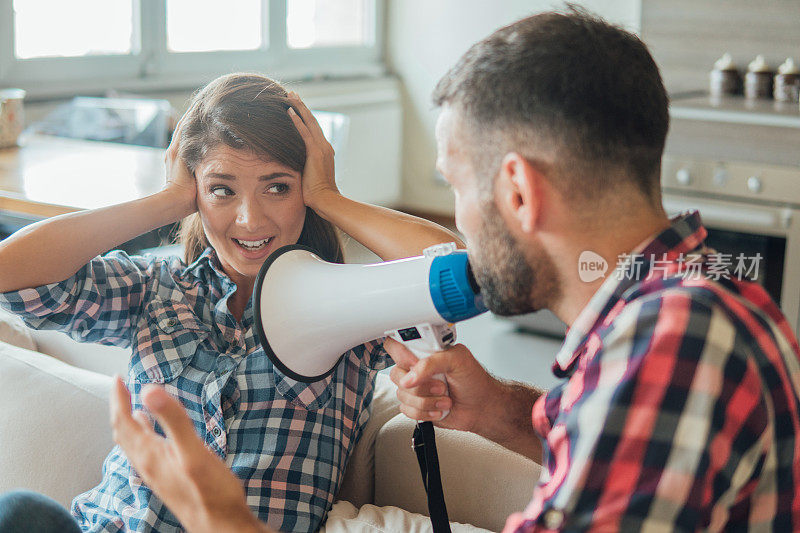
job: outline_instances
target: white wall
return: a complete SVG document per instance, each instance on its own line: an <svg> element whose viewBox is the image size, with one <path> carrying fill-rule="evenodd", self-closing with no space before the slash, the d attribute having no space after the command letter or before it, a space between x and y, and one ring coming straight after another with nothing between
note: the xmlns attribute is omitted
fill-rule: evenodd
<svg viewBox="0 0 800 533"><path fill-rule="evenodd" d="M403 181L403 206L417 210L451 215L453 208L453 200L448 188L435 180L435 149L434 130L437 111L433 109L430 96L437 81L471 45L500 27L533 13L561 7L562 4L539 0L387 0L387 60L390 70L399 76L402 85L403 123L402 173ZM640 27L641 0L587 0L579 3L608 20L638 32Z"/></svg>

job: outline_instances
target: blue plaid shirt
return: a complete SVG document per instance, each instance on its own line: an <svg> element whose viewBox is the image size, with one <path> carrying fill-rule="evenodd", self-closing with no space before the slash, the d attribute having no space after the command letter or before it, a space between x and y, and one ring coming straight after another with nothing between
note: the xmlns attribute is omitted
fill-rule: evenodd
<svg viewBox="0 0 800 533"><path fill-rule="evenodd" d="M307 384L290 379L273 366L261 347L253 328L254 314L251 299L239 325L226 305L237 287L223 272L213 250L209 249L189 267L177 258L133 257L118 251L94 259L73 276L63 282L0 294L0 306L19 315L33 328L62 330L77 340L133 348L127 382L135 408L142 408L140 391L145 383L159 383L182 402L207 446L222 457L244 484L248 504L261 520L280 531L312 531L318 529L338 490L347 460L368 418L376 372L393 363L377 340L349 351L334 372L322 382ZM116 445L103 464L101 484L74 499L71 511L85 531L182 531L179 521L145 484L130 465L123 451Z"/></svg>

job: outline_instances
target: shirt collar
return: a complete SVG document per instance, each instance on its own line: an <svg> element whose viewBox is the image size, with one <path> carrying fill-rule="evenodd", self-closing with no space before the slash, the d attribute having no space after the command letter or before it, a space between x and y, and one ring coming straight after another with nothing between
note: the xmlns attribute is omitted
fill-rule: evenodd
<svg viewBox="0 0 800 533"><path fill-rule="evenodd" d="M207 247L194 262L187 266L182 275L191 274L200 279L210 282L212 277L215 277L222 282L222 285L233 284L232 280L225 274L215 251L212 247Z"/></svg>
<svg viewBox="0 0 800 533"><path fill-rule="evenodd" d="M209 286L221 286L223 296L215 307L223 315L230 315L233 321L227 306L227 300L233 293L236 287L234 283L224 271L215 250L211 247L207 247L204 251L193 263L186 267L181 276L185 277L190 274ZM248 328L254 323L253 302L252 296L249 300L242 317L242 326Z"/></svg>
<svg viewBox="0 0 800 533"><path fill-rule="evenodd" d="M553 372L560 377L566 377L570 371L589 335L606 316L625 292L645 278L650 268L650 257L675 259L680 255L703 248L707 232L703 226L700 215L696 210L673 217L670 226L656 235L647 238L630 252L630 256L640 258L637 276L623 276L609 275L592 297L568 330L563 344L556 356ZM616 268L632 268L630 263L621 262Z"/></svg>

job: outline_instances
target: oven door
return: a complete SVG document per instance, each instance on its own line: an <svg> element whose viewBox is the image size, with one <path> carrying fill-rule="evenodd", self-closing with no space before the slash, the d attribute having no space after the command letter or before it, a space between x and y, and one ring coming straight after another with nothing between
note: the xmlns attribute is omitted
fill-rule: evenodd
<svg viewBox="0 0 800 533"><path fill-rule="evenodd" d="M707 244L719 252L751 258L759 254L761 258L756 279L780 306L796 333L800 333L800 210L786 207L756 205L741 201L712 199L665 192L663 199L664 207L670 217L686 211L695 210L699 211L704 225L708 231Z"/></svg>

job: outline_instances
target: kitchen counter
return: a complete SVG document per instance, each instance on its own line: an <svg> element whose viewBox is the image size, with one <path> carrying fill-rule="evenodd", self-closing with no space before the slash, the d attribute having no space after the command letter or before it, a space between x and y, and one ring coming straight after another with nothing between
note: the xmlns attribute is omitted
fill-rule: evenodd
<svg viewBox="0 0 800 533"><path fill-rule="evenodd" d="M164 150L138 146L35 135L22 137L20 147L0 149L0 212L7 212L34 220L81 210L107 206L143 197L162 189L164 177Z"/></svg>
<svg viewBox="0 0 800 533"><path fill-rule="evenodd" d="M746 124L750 125L800 129L800 105L796 102L777 102L773 100L748 100L741 96L734 96L719 98L713 98L706 94L701 94L696 96L684 97L675 97L670 108L670 116L674 119L696 120L734 124Z"/></svg>
<svg viewBox="0 0 800 533"><path fill-rule="evenodd" d="M800 105L777 103L771 100L749 101L741 97L728 97L720 99L712 99L706 94L695 93L688 95L672 95L670 107L670 126L665 149L665 154L717 161L760 163L776 166L799 167L800 162Z"/></svg>

